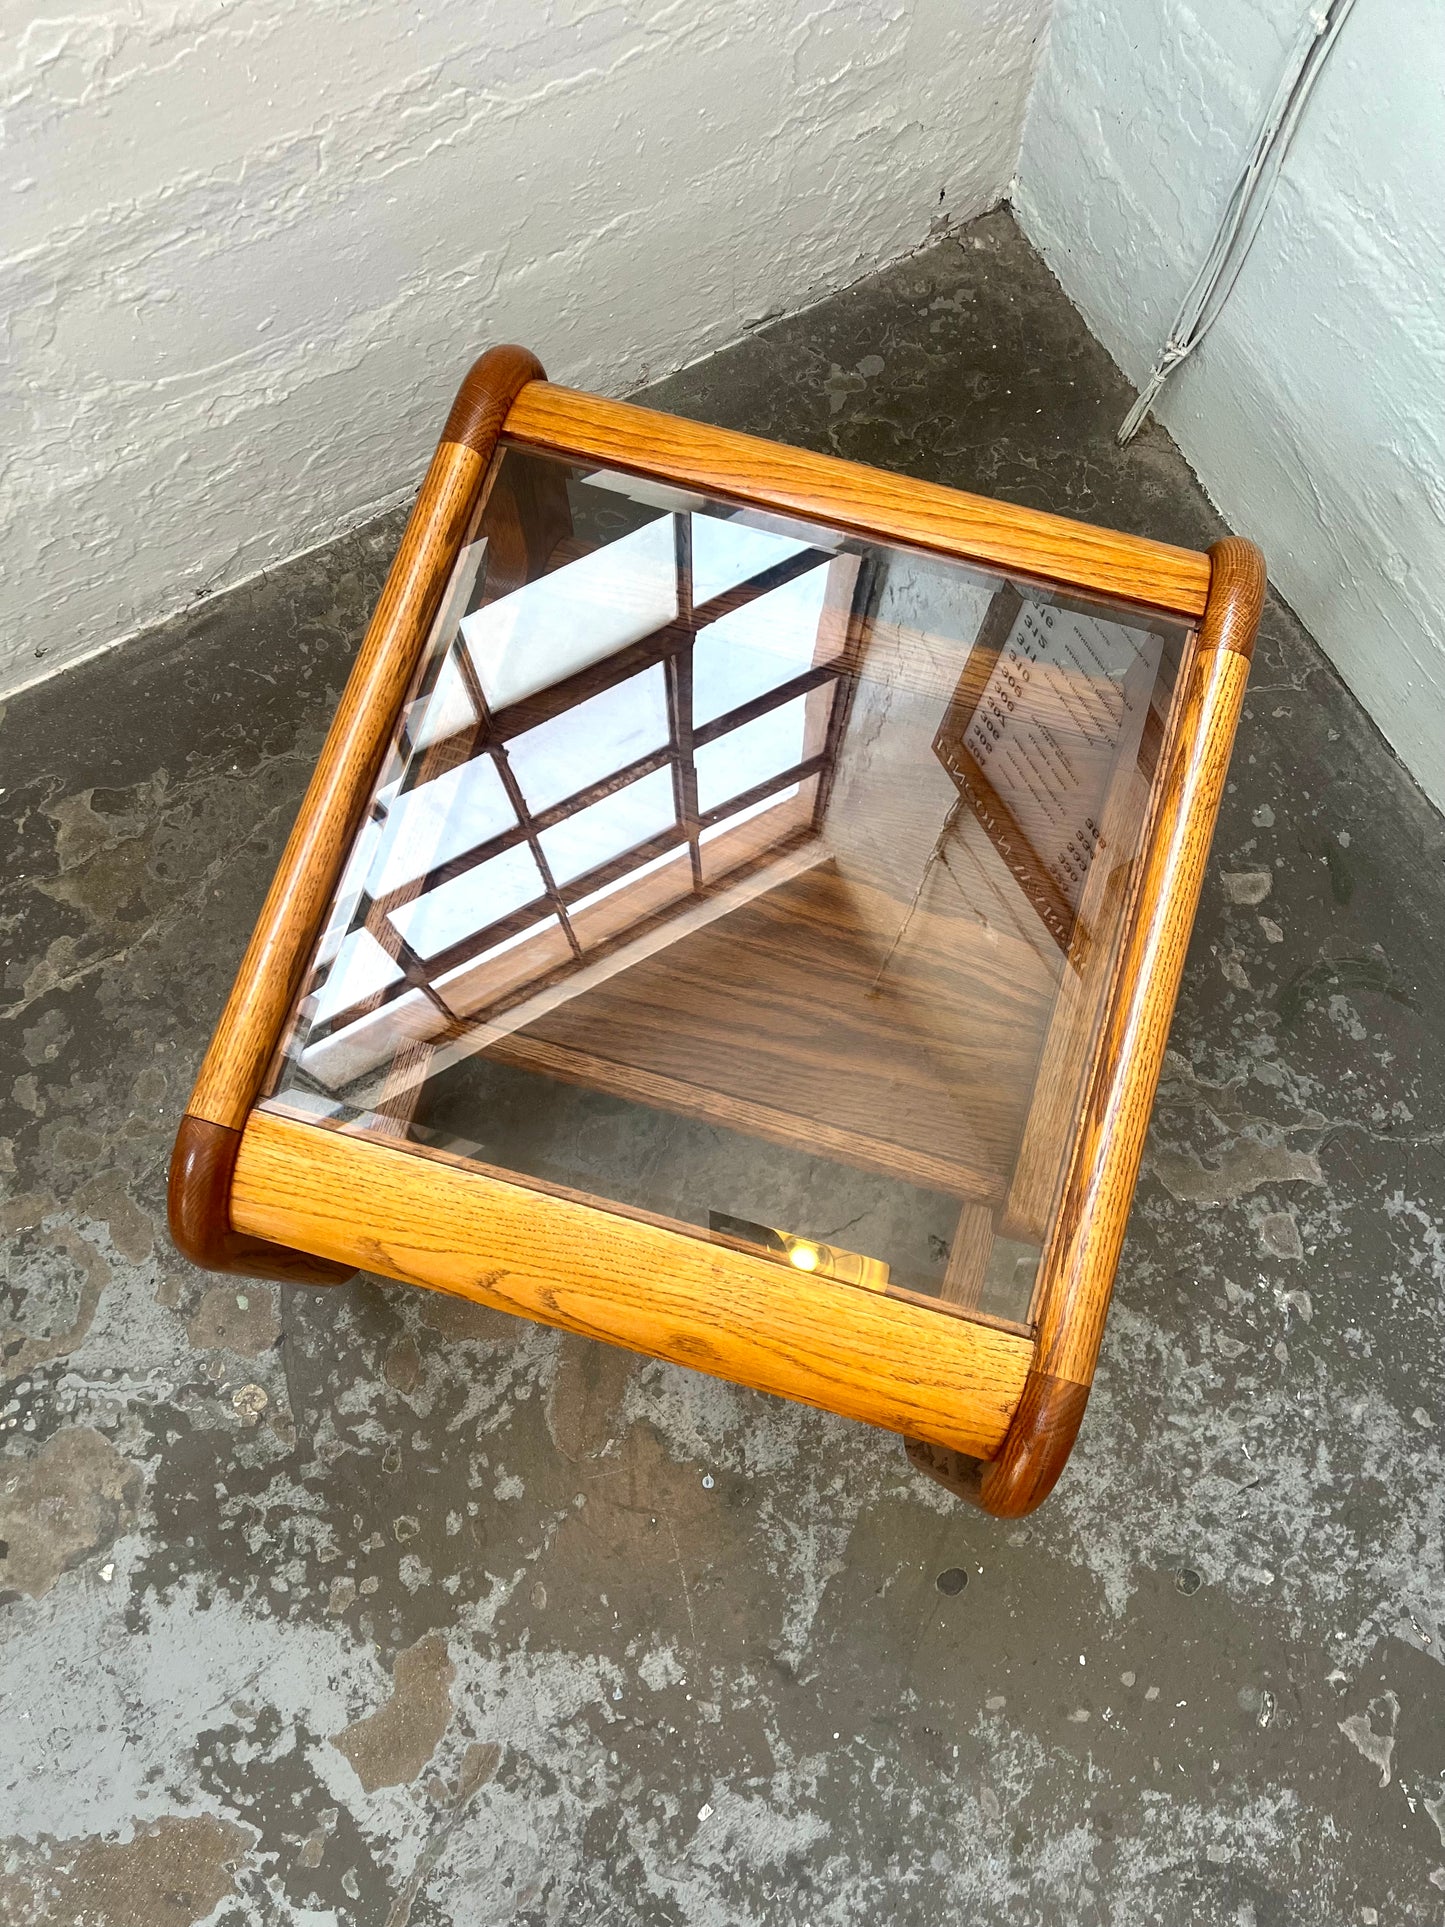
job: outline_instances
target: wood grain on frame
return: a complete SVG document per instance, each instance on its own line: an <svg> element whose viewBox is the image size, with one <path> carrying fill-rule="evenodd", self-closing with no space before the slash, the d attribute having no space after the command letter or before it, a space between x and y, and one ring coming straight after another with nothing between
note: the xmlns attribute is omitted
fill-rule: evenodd
<svg viewBox="0 0 1445 1927"><path fill-rule="evenodd" d="M202 1064L173 1153L170 1225L176 1247L203 1267L219 1263L272 1276L281 1265L297 1276L292 1254L245 1247L234 1237L226 1203L236 1142L278 1045L387 749L395 720L459 553L480 510L490 460L503 419L519 391L545 372L528 350L503 345L480 357L464 381L427 473L222 1015Z"/></svg>
<svg viewBox="0 0 1445 1927"><path fill-rule="evenodd" d="M507 440L536 450L658 478L711 496L831 525L870 539L896 543L1192 619L1202 614L1211 581L1208 559L1196 552L1126 535L729 431L539 382L520 393L506 421Z"/></svg>
<svg viewBox="0 0 1445 1927"><path fill-rule="evenodd" d="M1253 543L1229 537L1211 550L1220 576L1192 655L1184 665L1182 698L1176 705L1164 754L1164 781L1158 793L1115 985L1079 1123L1069 1177L1043 1268L1038 1320L1041 1369L1086 1384L1092 1379L1115 1269L1123 1238L1250 667L1247 649L1257 626L1265 587L1264 561Z"/></svg>
<svg viewBox="0 0 1445 1927"><path fill-rule="evenodd" d="M760 1256L493 1178L434 1153L385 1145L261 1111L245 1130L231 1198L237 1228L272 1242L298 1243L332 1260L472 1300L930 1441L937 1446L987 1457L1000 1449L1027 1377L1033 1347L1016 1334L796 1271Z"/></svg>
<svg viewBox="0 0 1445 1927"><path fill-rule="evenodd" d="M1230 536L1210 550L1215 580L1196 644L1186 655L1162 753L1162 767L1120 958L1080 1113L1065 1188L1041 1269L1037 1303L1037 1356L1002 1451L987 1465L925 1444L909 1449L917 1465L997 1516L1021 1516L1047 1497L1069 1457L1087 1403L1210 844L1226 777L1266 585L1263 559L1254 543Z"/></svg>
<svg viewBox="0 0 1445 1927"><path fill-rule="evenodd" d="M963 1208L950 1247L940 1295L944 1302L966 1309L977 1309L982 1301L994 1235L993 1213L983 1206L970 1203Z"/></svg>

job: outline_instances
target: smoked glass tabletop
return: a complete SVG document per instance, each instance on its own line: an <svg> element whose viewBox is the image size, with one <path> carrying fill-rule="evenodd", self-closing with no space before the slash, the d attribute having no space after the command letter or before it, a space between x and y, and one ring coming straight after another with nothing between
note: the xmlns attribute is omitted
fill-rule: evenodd
<svg viewBox="0 0 1445 1927"><path fill-rule="evenodd" d="M329 1127L456 1155L495 1175L656 1219L853 1287L913 1296L942 1310L1026 1325L1142 856L1170 701L1189 636L1183 626L615 473L587 471L509 448L457 568L348 861L264 1104Z"/></svg>

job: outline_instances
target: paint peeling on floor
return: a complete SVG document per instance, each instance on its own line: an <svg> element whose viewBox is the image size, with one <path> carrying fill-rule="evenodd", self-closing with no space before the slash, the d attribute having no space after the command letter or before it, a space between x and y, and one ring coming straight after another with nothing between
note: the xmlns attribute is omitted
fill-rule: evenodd
<svg viewBox="0 0 1445 1927"><path fill-rule="evenodd" d="M894 1438L446 1298L368 1281L316 1292L195 1274L164 1236L164 1172L175 1123L396 538L387 521L10 703L0 722L8 861L0 905L8 940L0 1014L0 1210L6 1254L0 1347L0 1919L237 1927L473 1927L476 1922L825 1927L1006 1919L1023 1927L1263 1927L1272 1922L1439 1923L1445 1872L1445 1360L1445 834L1285 608L1268 610L1100 1370L1075 1462L1040 1515L1001 1526L912 1475ZM1128 391L1003 215L662 385L656 404L1200 547L1219 524L1157 424L1124 451L1111 440Z"/></svg>

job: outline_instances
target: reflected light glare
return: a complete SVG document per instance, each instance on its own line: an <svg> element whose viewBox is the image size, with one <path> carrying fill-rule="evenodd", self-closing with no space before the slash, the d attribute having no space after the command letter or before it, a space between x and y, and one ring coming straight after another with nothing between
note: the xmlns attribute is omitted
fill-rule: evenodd
<svg viewBox="0 0 1445 1927"><path fill-rule="evenodd" d="M816 1270L820 1262L818 1250L813 1246L797 1243L789 1249L789 1261L795 1268L807 1272Z"/></svg>

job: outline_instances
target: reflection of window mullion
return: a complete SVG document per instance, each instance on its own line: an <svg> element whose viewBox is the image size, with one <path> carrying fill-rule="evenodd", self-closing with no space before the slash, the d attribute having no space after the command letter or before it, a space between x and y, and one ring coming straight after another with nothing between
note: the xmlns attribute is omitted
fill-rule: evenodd
<svg viewBox="0 0 1445 1927"><path fill-rule="evenodd" d="M572 818L639 780L669 765L673 759L670 746L653 751L544 810L536 812L532 820L538 832L543 833Z"/></svg>
<svg viewBox="0 0 1445 1927"><path fill-rule="evenodd" d="M387 914L446 884L526 841L530 847L529 829L540 835L577 815L626 786L671 764L674 755L670 747L655 751L546 810L532 813L525 824L521 822L480 844L455 853L418 878L408 880L375 900L381 910Z"/></svg>
<svg viewBox="0 0 1445 1927"><path fill-rule="evenodd" d="M452 639L446 648L437 648L427 660L420 682L404 706L394 748L406 772L412 770L415 754L411 732L412 720L421 708L425 720L447 664L452 658L466 655L466 648L458 629L460 617L454 613L450 624ZM465 576L467 585L463 601L469 597L475 578L477 564L474 560L467 575L467 553L464 549L436 622L435 632L438 636L446 631L448 610L456 584ZM465 687L467 670L459 664ZM470 693L474 700L481 693L474 688Z"/></svg>
<svg viewBox="0 0 1445 1927"><path fill-rule="evenodd" d="M546 897L538 897L483 928L457 940L427 959L426 968L433 981L483 956L490 950L511 939L545 927L545 916L555 910L555 901Z"/></svg>
<svg viewBox="0 0 1445 1927"><path fill-rule="evenodd" d="M484 863L528 840L525 826L518 824L441 862L418 877L405 881L375 900L382 912L388 915Z"/></svg>
<svg viewBox="0 0 1445 1927"><path fill-rule="evenodd" d="M578 707L583 702L643 673L689 643L690 638L672 622L665 629L643 638L618 653L498 712L487 740L508 742Z"/></svg>
<svg viewBox="0 0 1445 1927"><path fill-rule="evenodd" d="M459 730L430 742L418 765L408 766L402 781L403 792L416 789L473 760L492 728L492 717L468 648L459 635L450 652L456 663L463 690L473 710L472 720Z"/></svg>
<svg viewBox="0 0 1445 1927"><path fill-rule="evenodd" d="M610 861L554 888L547 898L539 897L484 928L456 941L424 961L423 967L431 982L470 962L513 935L519 935L538 922L545 909L565 916L566 906L572 905L681 845L675 824ZM398 994L404 986L397 985L392 994Z"/></svg>
<svg viewBox="0 0 1445 1927"><path fill-rule="evenodd" d="M695 728L692 739L696 747L702 747L776 709L837 677L839 671L836 663L813 666L729 712Z"/></svg>
<svg viewBox="0 0 1445 1927"><path fill-rule="evenodd" d="M825 754L819 753L700 813L699 821L701 829L707 829L776 792L801 783L822 771L826 760Z"/></svg>
<svg viewBox="0 0 1445 1927"><path fill-rule="evenodd" d="M687 842L692 870L694 890L702 888L702 873L698 839L700 830L691 720L692 702L692 665L690 653L685 652L672 659L669 668L669 705L672 715L675 752L673 768L675 806L678 820Z"/></svg>
<svg viewBox="0 0 1445 1927"><path fill-rule="evenodd" d="M817 549L807 549L780 561L708 599L694 609L694 627L700 630L816 568L827 565L833 558L828 552Z"/></svg>
<svg viewBox="0 0 1445 1927"><path fill-rule="evenodd" d="M677 826L673 825L618 856L570 880L561 887L562 896L569 904L573 904L626 877L634 870L674 849L680 851L687 846L679 836Z"/></svg>
<svg viewBox="0 0 1445 1927"><path fill-rule="evenodd" d="M700 851L696 775L694 762L692 645L695 640L697 620L693 603L692 515L685 511L673 516L678 618L688 635L687 646L667 658L666 670L671 739L674 754L673 779L675 813L687 840L694 892L702 890L703 876Z"/></svg>
<svg viewBox="0 0 1445 1927"><path fill-rule="evenodd" d="M435 986L435 980L515 936L523 935L539 924L542 914L553 907L549 900L539 897L425 960L411 950L422 978L417 983L405 975L308 1031L308 1042L321 1042L359 1018L377 1012L415 988L421 990L444 1016L447 1036L456 1035L462 1022ZM397 932L394 940L404 944Z"/></svg>
<svg viewBox="0 0 1445 1927"><path fill-rule="evenodd" d="M521 824L529 847L542 877L545 891L557 915L573 955L580 963L583 954L541 843L536 821L529 808L502 744L493 743L491 752L509 798Z"/></svg>
<svg viewBox="0 0 1445 1927"><path fill-rule="evenodd" d="M502 710L489 720L488 741L509 741L590 698L691 647L694 633L831 559L824 551L810 550L789 558L699 605L689 601L690 621L685 624L675 619L612 655ZM455 738L439 739L431 748L438 750L459 739L465 752L446 767L471 755L480 731L470 725ZM481 693L469 657L464 648L458 652L469 694L481 702Z"/></svg>
<svg viewBox="0 0 1445 1927"><path fill-rule="evenodd" d="M539 839L536 825L501 742L494 737L488 748L542 878L545 890L556 911L565 936L575 958L580 962L583 954L557 890L555 880ZM463 647L460 664L465 685L477 711L480 725L473 745L480 746L481 730L492 724L492 717L468 649Z"/></svg>
<svg viewBox="0 0 1445 1927"><path fill-rule="evenodd" d="M407 943L392 913L417 901L437 884L434 870L406 880L382 895L361 894L359 924L403 972L400 981L340 1012L312 1033L317 1040L377 1009L409 989L416 989L434 1005L448 1025L455 1021L453 1012L433 987L425 960ZM411 756L398 787L397 802L425 782L457 768L460 737L452 736ZM463 646L454 642L447 655L455 654L464 686L474 710L473 738L484 730L488 720L486 704ZM516 845L523 833L517 829L504 832L469 853L476 862ZM372 808L372 820L385 825L389 812L377 797ZM435 688L441 668L427 671L423 687Z"/></svg>
<svg viewBox="0 0 1445 1927"><path fill-rule="evenodd" d="M694 630L692 555L692 528L691 513L684 511L673 515L674 552L676 587L677 619L689 631Z"/></svg>
<svg viewBox="0 0 1445 1927"><path fill-rule="evenodd" d="M307 1042L319 1042L361 1017L372 1013L410 990L416 990L426 997L448 1021L454 1018L453 1012L433 986L427 963L405 940L400 931L379 908L378 900L364 899L363 915L348 936L364 930L403 973L399 978L349 1005L310 1029Z"/></svg>

